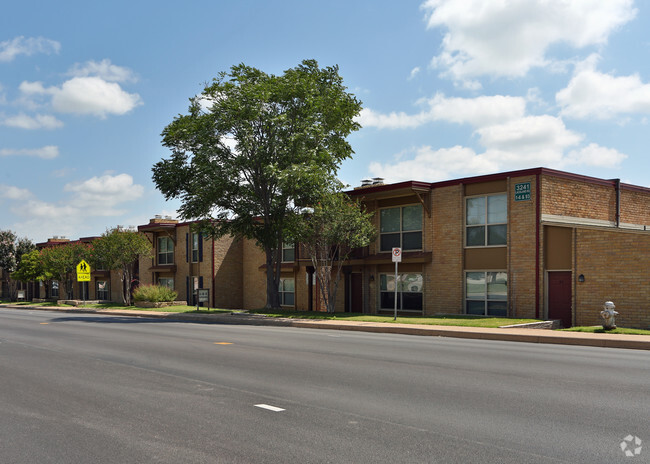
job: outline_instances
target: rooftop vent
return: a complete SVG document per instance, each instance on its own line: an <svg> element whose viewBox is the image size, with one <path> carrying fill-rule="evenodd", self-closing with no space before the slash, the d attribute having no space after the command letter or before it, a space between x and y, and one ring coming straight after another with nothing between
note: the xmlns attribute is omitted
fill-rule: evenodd
<svg viewBox="0 0 650 464"><path fill-rule="evenodd" d="M361 186L367 186L372 185L372 180L370 179L364 179L362 180L361 181Z"/></svg>
<svg viewBox="0 0 650 464"><path fill-rule="evenodd" d="M162 215L160 215L158 214L154 216L156 220L157 219L162 219Z"/></svg>
<svg viewBox="0 0 650 464"><path fill-rule="evenodd" d="M376 177L372 179L372 185L379 185L384 184L384 178L378 177Z"/></svg>

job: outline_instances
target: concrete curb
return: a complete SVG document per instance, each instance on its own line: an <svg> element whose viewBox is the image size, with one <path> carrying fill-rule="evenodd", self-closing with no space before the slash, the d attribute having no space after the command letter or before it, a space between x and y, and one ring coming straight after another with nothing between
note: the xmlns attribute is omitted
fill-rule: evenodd
<svg viewBox="0 0 650 464"><path fill-rule="evenodd" d="M64 313L79 313L155 319L178 322L189 322L223 324L276 326L319 329L358 331L364 332L446 337L534 343L541 343L616 348L650 350L650 336L617 334L597 334L574 332L561 332L545 329L501 328L495 329L470 327L422 325L322 320L317 321L268 317L261 315L234 313L212 314L186 314L142 311L114 310L97 310L70 308L52 308L28 306L2 305L0 308L4 307L13 309L40 310Z"/></svg>

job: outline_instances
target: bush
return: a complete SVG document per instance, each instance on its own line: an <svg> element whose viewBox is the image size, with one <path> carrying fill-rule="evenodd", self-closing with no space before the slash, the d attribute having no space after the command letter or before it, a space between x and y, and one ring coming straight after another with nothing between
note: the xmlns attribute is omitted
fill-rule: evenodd
<svg viewBox="0 0 650 464"><path fill-rule="evenodd" d="M141 285L133 291L133 297L135 301L158 302L171 302L175 301L177 297L177 293L173 290L165 286L155 285Z"/></svg>

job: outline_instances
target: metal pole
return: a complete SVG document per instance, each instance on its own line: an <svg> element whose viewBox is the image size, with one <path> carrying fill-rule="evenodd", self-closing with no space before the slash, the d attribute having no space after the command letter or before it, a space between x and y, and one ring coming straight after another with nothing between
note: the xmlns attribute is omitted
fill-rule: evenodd
<svg viewBox="0 0 650 464"><path fill-rule="evenodd" d="M397 303L398 293L397 289L398 281L398 263L396 260L395 265L395 272L394 285L395 289L394 296L394 321L396 321L397 315Z"/></svg>

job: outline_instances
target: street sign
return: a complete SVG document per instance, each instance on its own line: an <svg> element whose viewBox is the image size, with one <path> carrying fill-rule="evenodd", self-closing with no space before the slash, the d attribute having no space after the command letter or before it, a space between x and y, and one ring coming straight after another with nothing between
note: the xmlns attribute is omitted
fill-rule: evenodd
<svg viewBox="0 0 650 464"><path fill-rule="evenodd" d="M514 187L514 201L527 201L531 200L531 182L526 182L524 183L516 183Z"/></svg>
<svg viewBox="0 0 650 464"><path fill-rule="evenodd" d="M198 295L198 301L201 302L208 302L209 300L209 289L197 289Z"/></svg>
<svg viewBox="0 0 650 464"><path fill-rule="evenodd" d="M87 282L91 281L91 268L85 260L79 262L76 268L77 276L77 282Z"/></svg>
<svg viewBox="0 0 650 464"><path fill-rule="evenodd" d="M392 249L392 262L393 262L397 263L402 261L402 249L397 247L393 248Z"/></svg>

